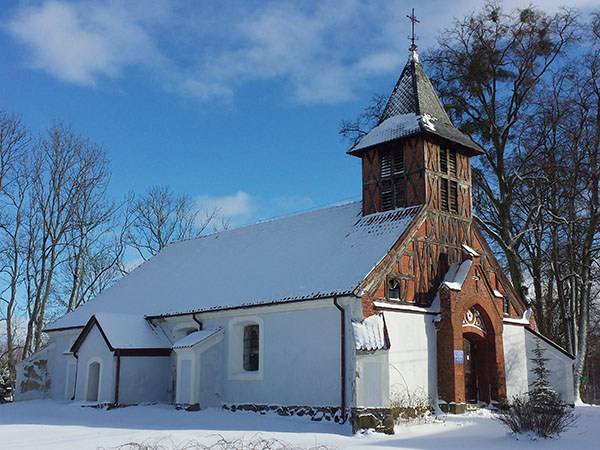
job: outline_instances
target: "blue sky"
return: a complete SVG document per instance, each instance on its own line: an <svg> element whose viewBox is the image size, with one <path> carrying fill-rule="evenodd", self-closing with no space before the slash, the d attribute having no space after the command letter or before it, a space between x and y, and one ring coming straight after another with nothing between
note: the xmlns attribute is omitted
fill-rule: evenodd
<svg viewBox="0 0 600 450"><path fill-rule="evenodd" d="M414 5L422 23L418 27L420 49L427 50L441 29L450 26L455 15L462 15L482 4L475 0L456 0L448 10L449 1L427 0L416 4L405 1L272 1L64 0L16 1L4 0L0 18L0 108L18 114L37 134L56 121L63 121L104 148L112 163L111 193L117 198L131 191L140 192L155 184L165 184L196 199L200 204L219 205L235 225L360 197L360 160L344 155L348 145L336 134L342 119L353 118L375 93L390 92L407 57L409 23L405 16ZM540 1L536 2L550 12L563 3L587 10L595 1L573 0L566 2ZM513 0L505 3L509 8L530 3Z"/></svg>

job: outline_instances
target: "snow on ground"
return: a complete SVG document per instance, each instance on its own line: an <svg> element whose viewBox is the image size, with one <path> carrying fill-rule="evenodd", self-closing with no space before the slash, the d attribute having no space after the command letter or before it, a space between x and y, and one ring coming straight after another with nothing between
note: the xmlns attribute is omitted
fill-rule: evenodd
<svg viewBox="0 0 600 450"><path fill-rule="evenodd" d="M110 411L51 401L31 401L0 405L0 449L78 449L113 448L129 442L171 442L178 444L193 440L209 445L219 440L221 436L229 440L238 439L253 440L259 438L281 440L293 446L311 447L323 445L333 449L461 449L511 450L524 449L587 449L598 448L598 428L600 424L600 407L580 406L575 409L579 419L577 426L558 439L534 441L527 437L516 438L508 434L498 422L494 421L490 412L486 411L459 416L443 416L430 423L401 425L396 428L396 435L388 436L372 433L352 435L348 426L315 422L302 418L239 412L233 413L217 409L194 412L178 411L167 405L152 405L123 408Z"/></svg>

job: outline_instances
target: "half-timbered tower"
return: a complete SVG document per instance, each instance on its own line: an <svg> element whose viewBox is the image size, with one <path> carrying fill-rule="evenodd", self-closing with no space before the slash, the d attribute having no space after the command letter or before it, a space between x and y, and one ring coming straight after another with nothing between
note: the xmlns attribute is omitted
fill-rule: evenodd
<svg viewBox="0 0 600 450"><path fill-rule="evenodd" d="M506 401L506 378L502 335L504 319L524 316L527 306L508 281L473 219L471 158L484 153L479 146L454 126L426 75L416 50L412 49L408 60L390 96L378 124L347 152L362 159L362 212L366 216L417 205L422 207L419 217L375 272L364 281L363 307L366 316L401 304L439 310L437 328L437 364L438 394L441 400L456 405L463 405L469 401ZM452 281L458 275L460 282Z"/></svg>

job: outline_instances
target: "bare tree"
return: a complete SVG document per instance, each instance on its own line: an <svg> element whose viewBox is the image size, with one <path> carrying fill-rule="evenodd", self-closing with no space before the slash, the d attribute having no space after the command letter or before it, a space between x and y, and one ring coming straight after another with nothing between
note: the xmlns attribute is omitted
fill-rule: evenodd
<svg viewBox="0 0 600 450"><path fill-rule="evenodd" d="M106 160L102 151L88 141L80 137L67 127L60 125L50 129L47 138L42 140L33 152L34 162L32 188L30 195L30 211L28 219L28 238L25 289L27 298L28 326L23 353L24 357L33 351L38 351L42 343L42 331L45 324L48 302L56 288L55 279L60 265L77 234L78 227L89 228L89 224L83 223L90 217L82 214L82 210L91 211L91 206L83 206L89 203L93 204L94 192L102 187L106 177Z"/></svg>
<svg viewBox="0 0 600 450"><path fill-rule="evenodd" d="M198 237L211 226L218 228L227 228L227 223L223 222L218 208L204 211L197 207L189 196L175 194L166 186L154 186L145 194L133 200L132 217L128 241L130 246L135 249L142 259L146 260L153 256L169 244L176 241Z"/></svg>
<svg viewBox="0 0 600 450"><path fill-rule="evenodd" d="M8 370L13 380L15 375L15 366L18 361L18 354L17 331L18 319L16 315L18 303L19 284L22 280L23 253L22 245L25 209L30 182L27 152L29 137L27 131L20 120L1 112L0 117L0 284L0 301L5 305L0 311L5 322L5 352Z"/></svg>
<svg viewBox="0 0 600 450"><path fill-rule="evenodd" d="M518 215L514 204L519 182L532 175L529 163L535 157L535 153L516 156L519 151L518 138L522 133L523 119L531 113L530 105L541 83L551 68L555 66L570 44L576 41L578 25L574 11L564 10L552 16L532 7L522 8L506 14L497 3L488 3L483 9L456 22L453 27L442 34L438 42L438 47L431 55L432 79L457 124L487 151L478 170L474 170L475 192L479 221L485 231L503 251L513 284L519 288L523 283L520 252L524 237L530 230L532 222L539 211L539 205L532 205L524 215Z"/></svg>
<svg viewBox="0 0 600 450"><path fill-rule="evenodd" d="M532 102L537 113L527 121L530 132L524 144L536 152L536 158L527 164L537 175L522 181L515 205L525 211L538 201L541 207L532 222L533 230L523 241L526 252L523 256L523 264L530 271L536 293L535 306L539 324L543 331L563 343L576 356L575 369L575 389L579 397L587 351L591 308L595 300L599 283L597 263L600 256L600 211L599 196L600 166L599 162L600 94L599 20L597 13L591 27L591 50L558 70L552 80L540 89L538 99Z"/></svg>

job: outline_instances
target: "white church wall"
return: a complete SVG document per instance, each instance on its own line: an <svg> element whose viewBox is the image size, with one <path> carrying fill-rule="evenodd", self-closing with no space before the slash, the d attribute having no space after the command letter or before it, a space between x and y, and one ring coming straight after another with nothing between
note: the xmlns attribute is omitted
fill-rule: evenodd
<svg viewBox="0 0 600 450"><path fill-rule="evenodd" d="M511 325L505 323L503 329L503 342L505 370L507 397L509 401L514 397L528 392L528 355L524 350L526 345L525 338L525 328L521 325Z"/></svg>
<svg viewBox="0 0 600 450"><path fill-rule="evenodd" d="M433 315L401 312L386 312L384 313L390 341L389 358L389 393L391 402L396 398L401 399L409 395L422 395L434 402L437 400L437 333L435 327Z"/></svg>
<svg viewBox="0 0 600 450"><path fill-rule="evenodd" d="M197 394L197 400L202 408L209 407L217 407L222 405L223 393L223 384L226 374L225 360L222 356L226 350L222 339L215 344L201 351L197 350L196 366L196 372L198 376L195 381L195 387Z"/></svg>
<svg viewBox="0 0 600 450"><path fill-rule="evenodd" d="M535 380L534 367L532 360L538 339L544 351L544 357L548 359L545 364L550 371L550 381L554 389L560 394L564 401L570 404L574 402L573 379L573 360L556 348L537 336L522 325L513 325L505 323L503 336L504 344L506 378L507 386L507 396L509 400L516 395L527 393L531 384Z"/></svg>
<svg viewBox="0 0 600 450"><path fill-rule="evenodd" d="M202 408L222 406L223 379L226 377L225 364L226 349L223 343L223 333L218 333L189 348L175 348L175 378L176 382L175 391L175 404L199 404Z"/></svg>
<svg viewBox="0 0 600 450"><path fill-rule="evenodd" d="M380 351L373 353L360 353L356 355L356 407L372 407L379 408L389 406L389 391L390 389L388 351Z"/></svg>
<svg viewBox="0 0 600 450"><path fill-rule="evenodd" d="M81 401L87 401L88 384L93 381L89 377L90 364L95 362L100 363L100 372L98 398L98 403L110 403L114 401L115 363L113 354L109 349L96 325L94 326L85 339L78 351L77 366L76 400Z"/></svg>
<svg viewBox="0 0 600 450"><path fill-rule="evenodd" d="M333 304L332 298L302 302L197 314L196 318L202 322L204 329L222 328L225 332L220 348L202 353L195 363L194 376L198 384L194 389L201 405L236 404L262 404L336 406L340 405L340 312ZM255 373L241 371L243 341L243 326L251 323L259 324L260 354L259 372ZM347 401L351 402L351 382L354 369L352 354L353 347L350 324L347 316L346 336L347 354ZM169 319L162 325L168 335L173 336L176 329L185 329L187 324L191 327L194 323L189 316ZM340 303L359 300L340 299Z"/></svg>
<svg viewBox="0 0 600 450"><path fill-rule="evenodd" d="M154 356L150 357L134 356L122 356L120 364L119 399L119 404L134 404L142 402L169 402L171 395L171 360L169 356L160 357Z"/></svg>
<svg viewBox="0 0 600 450"><path fill-rule="evenodd" d="M550 382L554 388L561 396L564 401L569 404L574 404L573 373L573 360L569 357L528 330L524 329L525 337L526 350L529 368L529 384L535 380L535 376L533 372L534 365L531 360L534 356L533 352L536 347L536 342L539 341L541 346L544 350L544 357L547 358L546 365L550 372Z"/></svg>
<svg viewBox="0 0 600 450"><path fill-rule="evenodd" d="M73 371L68 375L69 363L74 365L75 361L72 355L66 355L81 330L80 329L53 332L48 334L48 342L44 349L18 364L17 371L16 400L28 400L44 398L51 398L57 400L70 399L73 394L72 387ZM33 376L37 379L29 380L26 373L31 373L33 363L38 363L33 370L41 376L46 377L48 382L48 388L41 387L39 376Z"/></svg>

